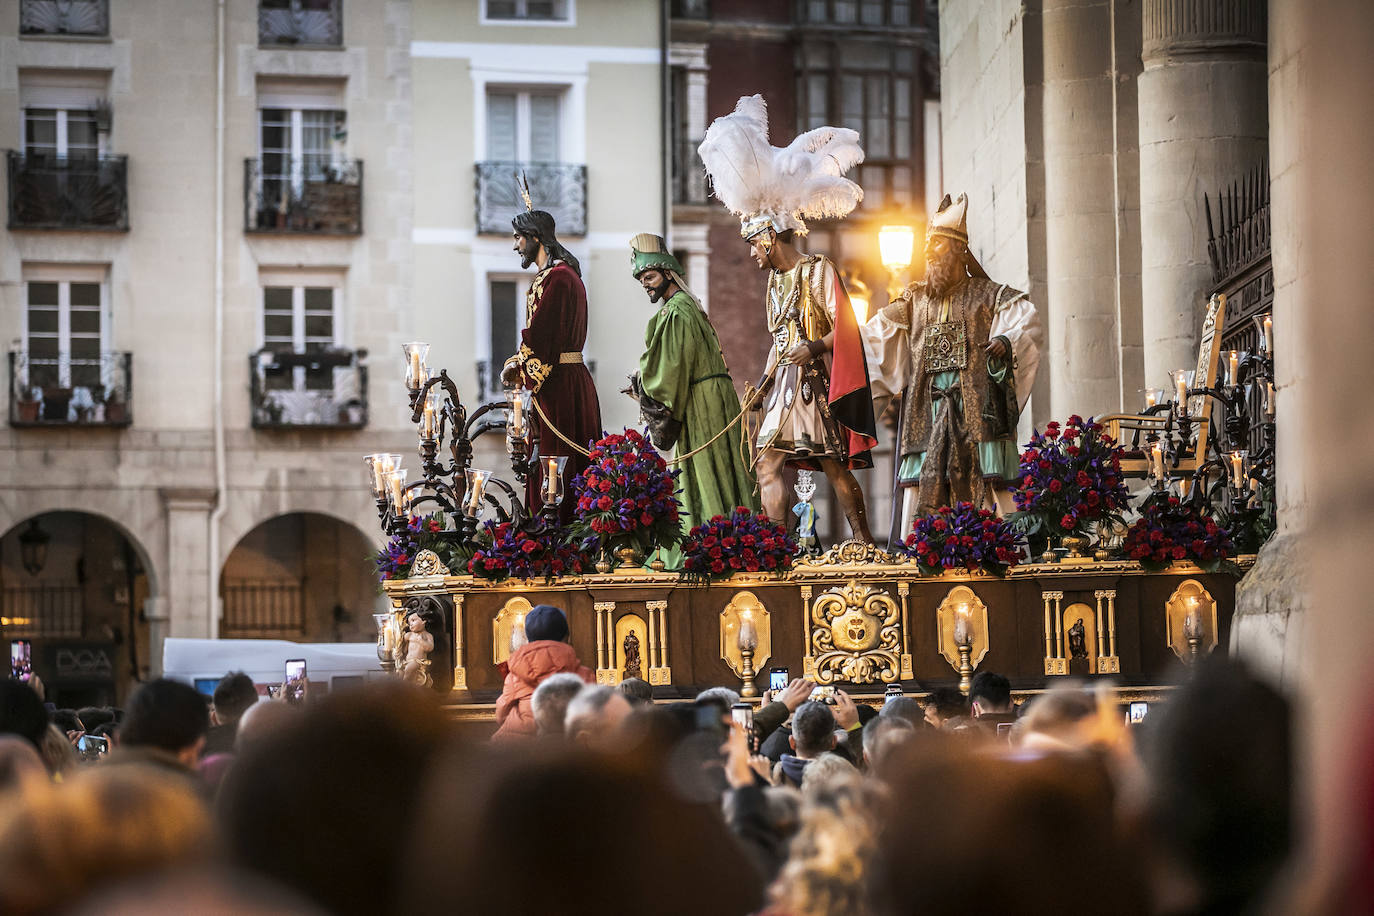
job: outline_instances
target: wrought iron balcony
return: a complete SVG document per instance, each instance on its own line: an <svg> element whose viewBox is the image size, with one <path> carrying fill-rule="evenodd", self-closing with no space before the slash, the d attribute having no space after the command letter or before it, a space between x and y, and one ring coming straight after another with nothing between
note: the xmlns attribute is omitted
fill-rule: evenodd
<svg viewBox="0 0 1374 916"><path fill-rule="evenodd" d="M342 46L342 0L259 0L259 44L265 46L336 47Z"/></svg>
<svg viewBox="0 0 1374 916"><path fill-rule="evenodd" d="M12 427L69 426L125 427L131 424L131 354L127 352L107 352L81 358L65 353L39 358L23 351L11 351L9 355L10 375L10 401L9 422Z"/></svg>
<svg viewBox="0 0 1374 916"><path fill-rule="evenodd" d="M367 368L362 362L368 351L333 349L304 352L261 349L249 357L252 404L252 426L256 429L318 428L329 429L359 429L366 426L368 413Z"/></svg>
<svg viewBox="0 0 1374 916"><path fill-rule="evenodd" d="M476 163L476 213L477 231L481 234L509 235L511 231L511 221L516 213L526 209L517 189L518 177L523 174L526 178L535 207L553 214L559 236L581 236L587 233L586 165L542 162L484 161Z"/></svg>
<svg viewBox="0 0 1374 916"><path fill-rule="evenodd" d="M7 152L9 206L8 225L10 229L70 229L128 231L127 180L127 156L105 156L98 158L70 158L38 154L30 155L12 150Z"/></svg>
<svg viewBox="0 0 1374 916"><path fill-rule="evenodd" d="M245 232L356 235L362 233L363 163L357 159L334 162L307 157L303 160L277 156L268 160L270 168L264 171L262 159L245 159Z"/></svg>
<svg viewBox="0 0 1374 916"><path fill-rule="evenodd" d="M20 0L20 35L107 36L109 32L109 0Z"/></svg>

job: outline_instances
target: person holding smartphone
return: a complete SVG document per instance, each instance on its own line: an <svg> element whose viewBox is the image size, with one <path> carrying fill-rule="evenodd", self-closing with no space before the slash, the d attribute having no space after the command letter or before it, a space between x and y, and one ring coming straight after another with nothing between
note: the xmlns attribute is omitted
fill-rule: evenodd
<svg viewBox="0 0 1374 916"><path fill-rule="evenodd" d="M762 747L763 743L787 721L803 703L808 700L815 685L812 681L802 678L796 678L787 683L781 690L769 690L770 697L765 697L765 703L753 715L753 727L756 738L756 747ZM781 669L781 674L785 679L787 673L786 669ZM770 673L770 687L773 681Z"/></svg>

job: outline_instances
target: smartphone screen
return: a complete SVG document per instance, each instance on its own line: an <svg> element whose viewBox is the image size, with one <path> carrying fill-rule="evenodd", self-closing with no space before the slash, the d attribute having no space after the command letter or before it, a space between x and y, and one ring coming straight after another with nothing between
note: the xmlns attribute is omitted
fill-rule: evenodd
<svg viewBox="0 0 1374 916"><path fill-rule="evenodd" d="M772 667L769 673L769 689L775 691L782 690L786 688L789 682L789 670L785 667Z"/></svg>
<svg viewBox="0 0 1374 916"><path fill-rule="evenodd" d="M753 727L753 708L750 704L744 703L738 703L732 706L731 713L732 720L746 730L746 732L751 731Z"/></svg>
<svg viewBox="0 0 1374 916"><path fill-rule="evenodd" d="M108 752L108 739L104 737L83 735L78 739L77 748L78 754L84 759L94 759Z"/></svg>
<svg viewBox="0 0 1374 916"><path fill-rule="evenodd" d="M1136 701L1129 704L1129 714L1128 719L1130 723L1139 723L1144 721L1149 711L1147 702Z"/></svg>
<svg viewBox="0 0 1374 916"><path fill-rule="evenodd" d="M285 674L282 692L287 702L298 703L304 700L307 676L306 671L306 661L302 659L290 659L285 662Z"/></svg>
<svg viewBox="0 0 1374 916"><path fill-rule="evenodd" d="M31 657L31 645L29 640L23 639L11 640L11 678L23 682L28 682L32 674Z"/></svg>

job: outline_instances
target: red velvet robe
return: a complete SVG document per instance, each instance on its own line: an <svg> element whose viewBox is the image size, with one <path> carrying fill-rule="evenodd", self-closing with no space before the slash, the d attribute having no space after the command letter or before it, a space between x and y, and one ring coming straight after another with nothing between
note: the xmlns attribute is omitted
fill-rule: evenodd
<svg viewBox="0 0 1374 916"><path fill-rule="evenodd" d="M513 360L521 366L523 385L532 391L545 416L566 436L584 448L603 435L598 396L590 373L584 363L560 362L560 354L581 352L585 344L588 319L585 287L577 273L561 261L537 273L527 298L526 328L521 332L521 348ZM587 459L577 453L546 425L537 411L533 417L541 457L570 456L563 476L565 494L559 513L564 523L572 521L576 501L572 494L572 480L587 467ZM532 512L542 508L543 466L527 480L527 503Z"/></svg>

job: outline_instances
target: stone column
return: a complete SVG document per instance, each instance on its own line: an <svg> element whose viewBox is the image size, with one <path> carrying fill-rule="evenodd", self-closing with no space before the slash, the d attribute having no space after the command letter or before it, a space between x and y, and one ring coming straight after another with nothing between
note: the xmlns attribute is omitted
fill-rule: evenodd
<svg viewBox="0 0 1374 916"><path fill-rule="evenodd" d="M1215 200L1218 189L1251 170L1265 158L1268 139L1265 0L1143 0L1142 72L1138 78L1139 107L1141 246L1145 385L1166 388L1170 371L1196 365L1199 332L1213 278L1207 251L1207 227L1203 193Z"/></svg>
<svg viewBox="0 0 1374 916"><path fill-rule="evenodd" d="M211 635L210 615L218 612L218 596L207 595L208 518L215 501L215 491L211 488L165 488L160 491L166 513L167 547L167 579L164 592L168 601L164 607L166 636L204 638Z"/></svg>
<svg viewBox="0 0 1374 916"><path fill-rule="evenodd" d="M1048 301L1045 307L1048 352L1040 370L1049 372L1051 414L1061 420L1070 413L1097 414L1119 410L1120 347L1116 295L1116 226L1114 203L1113 105L1110 0L1044 0L1042 17L1044 85L1043 90Z"/></svg>

